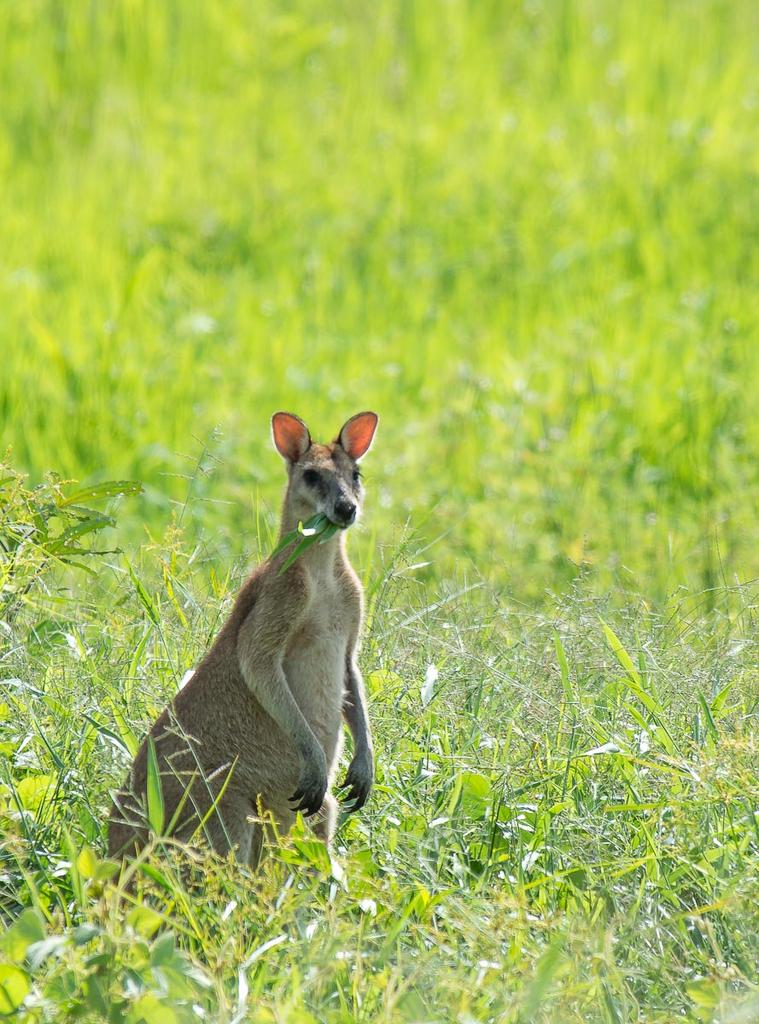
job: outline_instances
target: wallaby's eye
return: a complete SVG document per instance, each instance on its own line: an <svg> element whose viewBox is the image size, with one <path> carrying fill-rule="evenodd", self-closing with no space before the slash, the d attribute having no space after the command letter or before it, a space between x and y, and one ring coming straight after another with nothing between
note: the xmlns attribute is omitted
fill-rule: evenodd
<svg viewBox="0 0 759 1024"><path fill-rule="evenodd" d="M319 479L319 474L315 470L311 469L306 469L303 474L303 479L306 484L310 486L314 486L318 483Z"/></svg>
<svg viewBox="0 0 759 1024"><path fill-rule="evenodd" d="M360 481L361 477L361 473L358 469L354 469L353 474L353 481L357 486Z"/></svg>

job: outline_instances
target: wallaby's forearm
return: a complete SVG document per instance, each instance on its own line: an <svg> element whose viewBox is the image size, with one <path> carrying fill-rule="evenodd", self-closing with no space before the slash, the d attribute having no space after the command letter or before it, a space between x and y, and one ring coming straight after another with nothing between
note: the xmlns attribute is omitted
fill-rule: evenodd
<svg viewBox="0 0 759 1024"><path fill-rule="evenodd" d="M349 657L346 666L345 689L343 704L343 715L353 737L355 753L372 754L373 748L363 678L354 658Z"/></svg>
<svg viewBox="0 0 759 1024"><path fill-rule="evenodd" d="M236 651L239 667L246 686L264 710L295 745L303 761L319 761L324 759L322 748L293 696L283 668L283 656L290 635L295 627L304 594L293 580L273 578L262 586L250 612L240 627L236 641Z"/></svg>
<svg viewBox="0 0 759 1024"><path fill-rule="evenodd" d="M350 810L357 810L364 805L372 788L374 777L374 755L366 702L366 697L362 677L353 653L347 659L345 679L345 690L343 704L343 715L352 734L354 743L354 754L343 785L347 788L347 803L351 805Z"/></svg>
<svg viewBox="0 0 759 1024"><path fill-rule="evenodd" d="M277 663L240 658L240 667L246 685L266 713L272 718L282 731L295 745L301 757L306 759L312 757L315 750L322 750L319 743L293 696L281 665Z"/></svg>

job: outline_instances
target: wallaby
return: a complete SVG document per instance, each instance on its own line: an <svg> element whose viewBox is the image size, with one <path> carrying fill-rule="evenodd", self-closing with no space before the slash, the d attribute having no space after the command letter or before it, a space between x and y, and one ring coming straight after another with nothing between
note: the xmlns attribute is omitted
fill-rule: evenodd
<svg viewBox="0 0 759 1024"><path fill-rule="evenodd" d="M194 675L156 721L137 754L109 823L109 854L116 857L135 854L148 838L145 810L150 763L157 765L161 788L164 828L179 839L190 839L201 827L218 853L234 852L239 861L255 867L260 857L266 818L282 836L291 828L297 810L314 817L314 832L329 845L335 827L338 805L330 790L342 746L341 716L353 733L353 755L344 784L351 811L363 806L373 785L373 751L364 687L357 660L363 611L363 589L346 556L345 531L359 516L364 491L357 463L370 448L378 421L375 412L361 412L347 421L331 445L313 444L306 424L295 415L278 411L272 418L273 442L287 465L288 479L281 520L280 539L318 512L342 529L324 543L314 543L282 572L292 544L277 552L255 570L240 591L230 615Z"/></svg>

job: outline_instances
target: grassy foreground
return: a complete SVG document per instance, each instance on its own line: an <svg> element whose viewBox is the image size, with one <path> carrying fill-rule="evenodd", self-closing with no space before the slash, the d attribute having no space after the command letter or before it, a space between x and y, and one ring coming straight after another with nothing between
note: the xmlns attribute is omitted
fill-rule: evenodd
<svg viewBox="0 0 759 1024"><path fill-rule="evenodd" d="M596 0L511 3L273 3L118 0L99 3L0 3L0 428L9 463L43 485L0 471L0 920L0 1012L28 1022L499 1022L746 1022L759 1018L759 683L756 609L759 548L757 153L756 9L748 0L625 4ZM378 748L378 787L367 809L341 826L336 863L301 829L252 878L233 865L158 850L134 871L134 889L108 883L103 838L104 810L140 735L208 645L251 561L271 549L282 471L267 442L268 415L279 406L302 414L322 438L358 408L376 407L383 420L367 464L368 514L349 542L367 589L369 616L363 657Z"/></svg>
<svg viewBox="0 0 759 1024"><path fill-rule="evenodd" d="M139 735L195 663L219 622L239 580L218 581L176 532L144 555L140 570L100 567L96 600L45 598L40 576L24 598L37 621L11 610L1 718L2 914L15 922L0 944L0 1010L27 1000L23 1020L210 1021L751 1021L759 1008L759 822L757 818L757 701L756 596L744 591L738 615L700 615L697 601L666 620L637 604L616 612L581 588L532 612L515 610L485 586L463 593L420 585L409 566L421 558L411 541L369 577L370 621L363 659L378 744L379 772L375 795L364 813L346 821L339 834L337 863L303 830L269 858L256 878L232 865L199 858L191 870L167 850L134 869L135 892L103 880L113 866L101 861L103 810ZM40 614L54 600L67 611L54 619Z"/></svg>

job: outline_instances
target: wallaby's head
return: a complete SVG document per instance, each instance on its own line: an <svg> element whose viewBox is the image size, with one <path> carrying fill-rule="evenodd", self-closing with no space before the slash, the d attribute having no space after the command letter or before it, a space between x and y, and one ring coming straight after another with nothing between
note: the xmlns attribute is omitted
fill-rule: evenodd
<svg viewBox="0 0 759 1024"><path fill-rule="evenodd" d="M272 433L275 446L285 460L288 470L288 487L285 502L287 513L301 520L306 520L317 513L322 513L332 522L341 527L348 527L356 520L361 508L363 493L358 463L371 445L378 421L377 414L366 411L353 416L344 424L335 441L327 445L313 443L306 425L298 416L279 411L272 418Z"/></svg>

